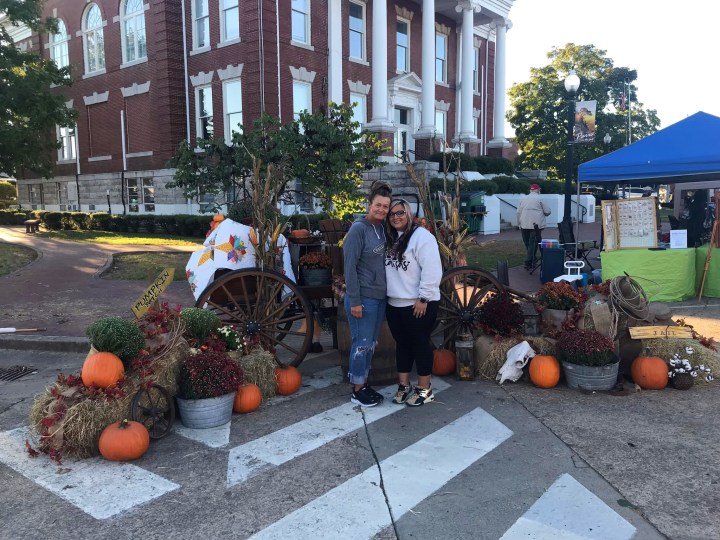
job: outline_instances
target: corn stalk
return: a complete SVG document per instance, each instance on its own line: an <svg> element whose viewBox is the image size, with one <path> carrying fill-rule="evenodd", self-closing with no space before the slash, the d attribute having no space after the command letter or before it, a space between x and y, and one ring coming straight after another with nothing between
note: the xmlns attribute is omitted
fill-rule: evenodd
<svg viewBox="0 0 720 540"><path fill-rule="evenodd" d="M447 193L447 189L440 197L440 204L444 211L445 219L435 220L435 206L430 194L428 184L425 178L421 178L415 169L414 164L407 162L406 169L412 182L418 190L420 201L423 207L424 214L429 223L420 223L426 226L430 225L432 231L437 239L444 271L466 265L465 252L465 247L473 241L468 234L467 224L461 219L459 211L460 204L459 187L459 176L456 176L455 196ZM447 184L447 174L444 180Z"/></svg>

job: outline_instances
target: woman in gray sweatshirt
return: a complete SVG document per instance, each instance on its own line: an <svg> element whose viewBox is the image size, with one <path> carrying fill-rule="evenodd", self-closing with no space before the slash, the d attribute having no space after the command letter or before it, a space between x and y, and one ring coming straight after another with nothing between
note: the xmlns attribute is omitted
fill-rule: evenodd
<svg viewBox="0 0 720 540"><path fill-rule="evenodd" d="M385 236L383 222L389 210L391 190L387 183L375 182L371 187L368 202L368 211L365 217L357 219L352 225L343 242L344 266L346 289L344 305L348 318L351 340L348 377L353 386L351 402L366 407L375 406L383 400L383 396L370 387L367 382L375 346L384 317L386 304L385 253Z"/></svg>

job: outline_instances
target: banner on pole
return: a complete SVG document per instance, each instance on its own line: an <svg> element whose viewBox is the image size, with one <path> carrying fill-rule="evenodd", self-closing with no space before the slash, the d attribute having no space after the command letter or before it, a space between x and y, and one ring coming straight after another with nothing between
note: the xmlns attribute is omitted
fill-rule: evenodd
<svg viewBox="0 0 720 540"><path fill-rule="evenodd" d="M590 101L577 101L575 107L575 117L573 131L573 144L587 144L595 142L596 128L596 114L597 100Z"/></svg>

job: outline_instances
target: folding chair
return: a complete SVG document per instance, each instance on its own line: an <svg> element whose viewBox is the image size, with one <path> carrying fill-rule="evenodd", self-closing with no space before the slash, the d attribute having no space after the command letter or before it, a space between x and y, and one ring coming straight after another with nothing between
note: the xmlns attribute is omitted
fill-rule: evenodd
<svg viewBox="0 0 720 540"><path fill-rule="evenodd" d="M564 266L566 270L566 274L558 276L553 279L554 282L566 281L577 286L578 285L587 286L588 278L587 274L581 273L580 271L586 264L582 261L573 260L569 261L565 261Z"/></svg>
<svg viewBox="0 0 720 540"><path fill-rule="evenodd" d="M559 239L561 248L565 250L566 258L570 260L575 260L577 251L577 259L582 259L589 267L591 271L595 269L588 259L588 255L592 250L597 249L597 241L576 241L574 235L572 224L564 220L558 223Z"/></svg>

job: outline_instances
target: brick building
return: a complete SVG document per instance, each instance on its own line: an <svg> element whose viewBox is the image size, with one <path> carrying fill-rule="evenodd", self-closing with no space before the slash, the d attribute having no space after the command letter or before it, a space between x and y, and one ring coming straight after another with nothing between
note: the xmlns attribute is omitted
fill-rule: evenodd
<svg viewBox="0 0 720 540"><path fill-rule="evenodd" d="M186 0L181 2L165 0L46 0L44 11L61 21L57 35L16 35L16 41L72 68L73 86L65 91L68 106L78 111L77 128L56 130L62 145L57 154L54 179L18 179L20 203L50 210L106 211L110 203L113 212L196 213L199 204L186 201L178 191L164 188L174 173L166 165L181 141L210 136L229 138L239 123L250 125L263 111L289 122L301 109L313 110L327 101L355 103L355 115L367 129L385 136L394 149L384 158L396 162L401 154L418 160L443 147L460 147L471 155L500 154L510 146L504 135L505 39L512 0Z"/></svg>

